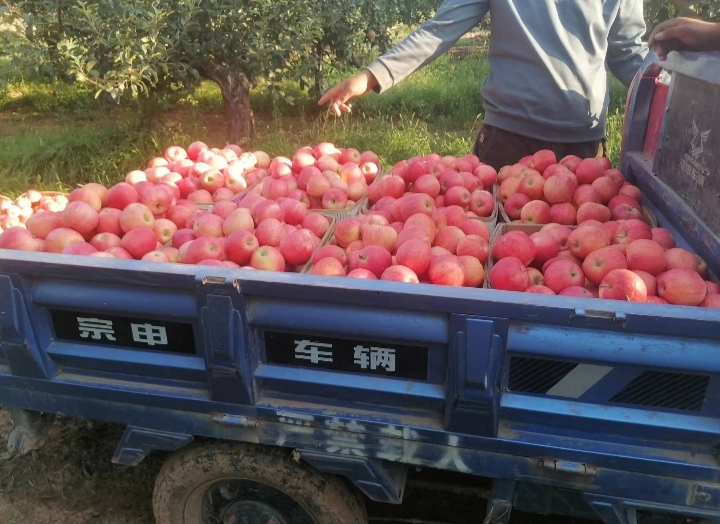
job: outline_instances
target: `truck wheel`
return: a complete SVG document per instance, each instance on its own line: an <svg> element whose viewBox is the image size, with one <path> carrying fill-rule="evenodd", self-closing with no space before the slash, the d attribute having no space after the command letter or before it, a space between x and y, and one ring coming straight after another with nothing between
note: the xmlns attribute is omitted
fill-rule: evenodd
<svg viewBox="0 0 720 524"><path fill-rule="evenodd" d="M156 480L153 495L153 510L157 524L367 524L363 502L338 478L322 474L306 464L294 461L287 451L246 444L214 442L181 450L170 457L164 464Z"/></svg>

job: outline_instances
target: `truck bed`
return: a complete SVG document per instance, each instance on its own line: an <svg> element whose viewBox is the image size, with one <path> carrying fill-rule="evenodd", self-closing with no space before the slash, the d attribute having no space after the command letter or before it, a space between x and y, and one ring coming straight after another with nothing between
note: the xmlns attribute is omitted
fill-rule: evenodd
<svg viewBox="0 0 720 524"><path fill-rule="evenodd" d="M408 465L475 475L580 496L592 515L619 524L629 508L720 519L720 310L385 282L43 254L0 250L0 405L122 423L128 427L113 460L134 465L154 449L178 449L196 437L211 437L296 449L300 457L321 470L349 477L370 500L400 504ZM658 159L642 151L650 104L646 90L660 68L649 63L645 76L634 88L623 169L629 180L639 185L660 225L671 229L679 245L704 256L714 274L720 274L720 243L714 223L656 175ZM693 55L665 65L683 76L719 73L718 58L706 57L703 70Z"/></svg>

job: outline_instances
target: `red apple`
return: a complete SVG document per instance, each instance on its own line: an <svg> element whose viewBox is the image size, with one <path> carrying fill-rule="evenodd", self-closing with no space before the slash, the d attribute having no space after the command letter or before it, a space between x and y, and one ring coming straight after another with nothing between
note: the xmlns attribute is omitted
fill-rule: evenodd
<svg viewBox="0 0 720 524"><path fill-rule="evenodd" d="M351 271L357 269L366 269L372 272L375 276L379 278L385 270L392 265L392 255L387 249L381 246L374 245L366 246L359 250L351 253L348 257L348 269Z"/></svg>
<svg viewBox="0 0 720 524"><path fill-rule="evenodd" d="M550 259L557 256L559 252L559 245L557 240L547 232L538 232L531 234L529 238L532 240L536 248L535 256L533 260L534 264L541 265Z"/></svg>
<svg viewBox="0 0 720 524"><path fill-rule="evenodd" d="M580 266L570 260L561 259L554 262L545 269L544 274L545 285L555 292L559 294L562 290L572 286L582 286L585 281L585 276Z"/></svg>
<svg viewBox="0 0 720 524"><path fill-rule="evenodd" d="M622 172L616 169L607 169L603 174L603 175L612 179L615 183L616 187L618 191L623 186L625 182L625 178Z"/></svg>
<svg viewBox="0 0 720 524"><path fill-rule="evenodd" d="M223 232L224 220L220 217L211 213L200 216L194 223L193 227L196 237L208 236L217 237L221 237L225 234Z"/></svg>
<svg viewBox="0 0 720 524"><path fill-rule="evenodd" d="M83 186L83 187L73 190L70 194L68 199L70 203L79 201L85 203L97 212L102 208L103 202L102 197L97 190ZM107 200L107 193L105 193L105 200Z"/></svg>
<svg viewBox="0 0 720 524"><path fill-rule="evenodd" d="M638 275L642 279L646 286L647 292L648 297L653 296L657 294L657 280L655 276L651 274L644 271L639 270L635 270L634 273Z"/></svg>
<svg viewBox="0 0 720 524"><path fill-rule="evenodd" d="M195 235L192 229L188 228L181 228L173 235L172 242L172 246L179 249L183 244L195 239Z"/></svg>
<svg viewBox="0 0 720 524"><path fill-rule="evenodd" d="M662 246L653 240L643 239L639 239L631 242L627 245L626 252L627 262L629 270L640 270L655 275L663 271L666 265L665 256L665 252Z"/></svg>
<svg viewBox="0 0 720 524"><path fill-rule="evenodd" d="M35 239L29 231L23 227L19 226L13 226L0 233L0 249L8 249L28 251L39 251L42 246L42 241ZM60 228L49 233L48 238L55 237L59 235L52 235L57 231L73 231ZM45 251L50 252L61 252L65 245L73 242L66 242L59 251L52 250L45 246ZM79 240L74 240L77 242L83 242L82 236L75 232L75 234L79 236ZM63 242L55 242L59 245ZM69 237L69 233L64 234Z"/></svg>
<svg viewBox="0 0 720 524"><path fill-rule="evenodd" d="M95 230L98 223L98 213L89 205L83 201L74 201L69 203L61 213L62 223L63 227L73 229L84 235L88 234Z"/></svg>
<svg viewBox="0 0 720 524"><path fill-rule="evenodd" d="M417 275L412 269L402 265L394 265L387 268L381 275L381 280L402 282L415 283L419 283Z"/></svg>
<svg viewBox="0 0 720 524"><path fill-rule="evenodd" d="M513 257L517 258L525 265L529 265L533 260L536 254L536 247L532 239L522 231L511 231L501 236L497 239L492 247L492 255L496 262L507 257Z"/></svg>
<svg viewBox="0 0 720 524"><path fill-rule="evenodd" d="M388 225L367 225L362 231L362 240L365 246L375 245L383 247L393 254L396 248L397 234L394 228Z"/></svg>
<svg viewBox="0 0 720 524"><path fill-rule="evenodd" d="M43 211L29 217L26 222L25 225L27 229L35 238L44 240L50 232L63 226L61 213L50 211Z"/></svg>
<svg viewBox="0 0 720 524"><path fill-rule="evenodd" d="M550 206L547 202L540 200L533 200L525 205L522 209L520 218L523 223L534 224L546 224L551 222L551 215Z"/></svg>
<svg viewBox="0 0 720 524"><path fill-rule="evenodd" d="M477 235L470 234L460 240L456 247L456 254L459 256L464 256L468 255L476 258L483 264L486 262L489 256L489 245L485 239Z"/></svg>
<svg viewBox="0 0 720 524"><path fill-rule="evenodd" d="M471 200L471 194L465 186L453 186L448 188L444 195L444 202L446 206L459 206L467 210Z"/></svg>
<svg viewBox="0 0 720 524"><path fill-rule="evenodd" d="M581 161L576 168L574 172L577 177L580 184L592 184L594 181L602 176L605 170L602 162L595 158L589 158Z"/></svg>
<svg viewBox="0 0 720 524"><path fill-rule="evenodd" d="M178 229L175 223L167 219L156 219L153 225L153 230L156 235L157 241L164 245L171 241L173 236Z"/></svg>
<svg viewBox="0 0 720 524"><path fill-rule="evenodd" d="M109 189L107 199L107 207L115 208L122 210L130 204L139 202L139 196L137 190L129 184L123 182L115 185Z"/></svg>
<svg viewBox="0 0 720 524"><path fill-rule="evenodd" d="M286 233L282 223L277 218L267 218L258 224L255 234L259 242L260 246L266 246L277 247ZM264 256L271 256L266 253Z"/></svg>
<svg viewBox="0 0 720 524"><path fill-rule="evenodd" d="M493 196L489 191L483 190L477 190L472 193L468 209L474 212L481 217L487 217L491 216L495 206L495 200Z"/></svg>
<svg viewBox="0 0 720 524"><path fill-rule="evenodd" d="M626 182L620 187L618 194L628 196L633 199L639 203L641 202L642 196L641 192L639 188Z"/></svg>
<svg viewBox="0 0 720 524"><path fill-rule="evenodd" d="M706 281L705 284L706 284L707 294L720 294L720 284L710 281Z"/></svg>
<svg viewBox="0 0 720 524"><path fill-rule="evenodd" d="M610 200L618 194L617 182L608 176L602 176L592 182L591 186L596 192L600 199L601 203L606 204L610 202Z"/></svg>
<svg viewBox="0 0 720 524"><path fill-rule="evenodd" d="M577 211L576 220L578 224L581 224L587 220L595 220L601 223L610 221L611 217L611 211L604 205L592 202L586 202L579 207Z"/></svg>
<svg viewBox="0 0 720 524"><path fill-rule="evenodd" d="M433 198L437 197L440 193L440 183L434 175L430 174L424 174L417 179L413 185L412 189L414 192L427 194Z"/></svg>
<svg viewBox="0 0 720 524"><path fill-rule="evenodd" d="M323 215L316 213L309 213L301 222L302 227L311 231L319 238L323 238L330 226L329 220Z"/></svg>
<svg viewBox="0 0 720 524"><path fill-rule="evenodd" d="M431 247L430 242L426 239L410 239L398 247L396 255L397 260L400 265L408 267L418 275L424 274L428 269L431 259Z"/></svg>
<svg viewBox="0 0 720 524"><path fill-rule="evenodd" d="M466 256L458 256L457 260L460 264L464 273L464 277L463 286L476 288L483 284L485 277L485 272L482 263L472 256L464 255Z"/></svg>
<svg viewBox="0 0 720 524"><path fill-rule="evenodd" d="M452 205L454 206L448 206L442 209L442 212L445 217L447 225L452 226L458 226L462 223L468 218L466 212L464 208L460 206Z"/></svg>
<svg viewBox="0 0 720 524"><path fill-rule="evenodd" d="M237 231L248 231L252 232L255 227L255 223L253 220L252 216L248 210L244 208L238 208L228 215L223 222L222 229L224 235L227 236Z"/></svg>
<svg viewBox="0 0 720 524"><path fill-rule="evenodd" d="M427 238L432 242L433 242L436 236L436 225L433 219L422 213L417 213L408 218L405 222L405 226L404 230L414 226L422 228L426 233ZM464 222L465 218L463 215L464 220L460 223Z"/></svg>
<svg viewBox="0 0 720 524"><path fill-rule="evenodd" d="M568 202L572 200L573 195L577 188L577 183L573 177L567 175L562 172L560 172L548 177L543 186L543 196L549 203L554 204Z"/></svg>
<svg viewBox="0 0 720 524"><path fill-rule="evenodd" d="M575 191L572 198L572 202L578 209L583 203L589 202L600 203L601 200L595 189L593 189L591 185L579 185Z"/></svg>
<svg viewBox="0 0 720 524"><path fill-rule="evenodd" d="M652 232L650 227L640 220L634 219L620 221L613 241L617 244L628 244L634 240L643 239L652 239Z"/></svg>
<svg viewBox="0 0 720 524"><path fill-rule="evenodd" d="M588 280L595 285L600 285L604 277L611 271L618 269L628 269L628 264L625 256L618 250L610 246L596 250L589 254L582 263L582 268L585 275Z"/></svg>
<svg viewBox="0 0 720 524"><path fill-rule="evenodd" d="M405 221L412 216L418 213L424 214L429 216L433 213L435 206L433 199L429 195L422 193L418 193L414 194L405 194L399 201L400 220Z"/></svg>
<svg viewBox="0 0 720 524"><path fill-rule="evenodd" d="M270 218L274 218L280 221L284 219L282 208L280 206L277 202L270 200L264 200L255 205L251 212L255 223L258 224L264 220Z"/></svg>
<svg viewBox="0 0 720 524"><path fill-rule="evenodd" d="M524 194L530 198L530 200L538 200L543 199L545 179L538 173L531 173L531 174L521 179L517 189L518 193Z"/></svg>
<svg viewBox="0 0 720 524"><path fill-rule="evenodd" d="M74 242L69 244L63 249L62 254L75 255L85 256L89 255L98 251L95 247L90 244L86 242Z"/></svg>
<svg viewBox="0 0 720 524"><path fill-rule="evenodd" d="M453 226L449 226L439 230L436 235L432 245L443 247L453 254L456 254L457 245L466 235L459 227Z"/></svg>
<svg viewBox="0 0 720 524"><path fill-rule="evenodd" d="M512 220L519 220L521 217L521 212L524 206L530 202L530 198L526 195L521 193L517 193L510 196L505 202L503 208L508 217Z"/></svg>
<svg viewBox="0 0 720 524"><path fill-rule="evenodd" d="M501 183L498 192L498 199L503 203L512 195L516 193L521 180L516 177L508 178Z"/></svg>
<svg viewBox="0 0 720 524"><path fill-rule="evenodd" d="M311 271L311 274L315 275L330 276L338 276L342 277L346 276L346 271L344 265L336 259L331 257L327 257L313 264ZM375 274L372 278L376 279ZM358 271L365 271L363 270L355 270Z"/></svg>
<svg viewBox="0 0 720 524"><path fill-rule="evenodd" d="M557 295L562 296L566 296L588 298L594 298L593 293L584 287L580 286L571 286L564 289Z"/></svg>
<svg viewBox="0 0 720 524"><path fill-rule="evenodd" d="M347 277L352 278L364 279L373 280L379 279L371 272L365 269L358 268L351 271L347 273Z"/></svg>
<svg viewBox="0 0 720 524"><path fill-rule="evenodd" d="M568 241L568 246L573 255L582 260L593 251L603 248L609 245L606 237L602 230L598 227L590 226L580 226L569 234Z"/></svg>
<svg viewBox="0 0 720 524"><path fill-rule="evenodd" d="M671 304L679 305L696 306L702 303L707 293L707 289L704 281L694 269L674 268L663 273L657 277L657 291L659 296L667 301Z"/></svg>
<svg viewBox="0 0 720 524"><path fill-rule="evenodd" d="M340 247L336 245L329 244L318 249L312 256L313 264L317 264L321 260L328 257L336 259L344 265L345 265L347 261L347 257L345 251Z"/></svg>
<svg viewBox="0 0 720 524"><path fill-rule="evenodd" d="M464 285L465 279L465 272L462 265L456 256L451 255L445 255L441 256L433 257L428 268L428 277L431 283L438 285L455 286L459 287Z"/></svg>
<svg viewBox="0 0 720 524"><path fill-rule="evenodd" d="M675 241L671 233L666 229L658 227L651 229L652 236L652 240L653 240L662 246L664 250L668 250L673 248L676 246Z"/></svg>
<svg viewBox="0 0 720 524"><path fill-rule="evenodd" d="M481 237L486 241L489 241L489 232L487 227L483 221L474 218L470 218L462 222L458 227L467 235L477 235Z"/></svg>
<svg viewBox="0 0 720 524"><path fill-rule="evenodd" d="M140 259L147 253L156 249L157 243L157 239L155 233L151 227L145 226L138 226L126 232L121 241L121 247L129 253L136 259Z"/></svg>
<svg viewBox="0 0 720 524"><path fill-rule="evenodd" d="M536 170L541 173L551 165L556 164L557 160L556 156L554 152L550 150L540 150L532 155L530 162L530 167Z"/></svg>
<svg viewBox="0 0 720 524"><path fill-rule="evenodd" d="M496 182L497 178L497 172L492 166L486 165L479 165L472 173L478 178L481 183L483 188L490 188Z"/></svg>
<svg viewBox="0 0 720 524"><path fill-rule="evenodd" d="M250 266L259 270L274 271L285 272L285 261L279 250L274 247L267 245L258 248L251 257Z"/></svg>
<svg viewBox="0 0 720 524"><path fill-rule="evenodd" d="M404 194L406 189L405 180L399 176L391 174L383 177L372 185L378 185L379 191L379 197L386 196L391 196L395 198L399 198Z"/></svg>
<svg viewBox="0 0 720 524"><path fill-rule="evenodd" d="M498 290L513 291L523 291L531 286L531 281L525 266L521 260L512 256L510 256L495 262L490 272L489 279L493 288Z"/></svg>
<svg viewBox="0 0 720 524"><path fill-rule="evenodd" d="M569 202L562 203L554 204L550 207L550 221L563 225L575 225L577 222L577 212L575 206Z"/></svg>
<svg viewBox="0 0 720 524"><path fill-rule="evenodd" d="M310 235L302 230L297 230L286 235L279 243L279 250L285 260L288 264L297 266L304 264L310 260L315 246Z"/></svg>
<svg viewBox="0 0 720 524"><path fill-rule="evenodd" d="M238 230L227 236L224 247L227 258L231 261L242 266L249 263L254 252L260 247L257 238L251 232L243 230Z"/></svg>
<svg viewBox="0 0 720 524"><path fill-rule="evenodd" d="M599 298L617 300L636 302L645 302L647 298L647 288L642 278L628 269L617 269L608 273L602 281L599 287Z"/></svg>
<svg viewBox="0 0 720 524"><path fill-rule="evenodd" d="M526 293L540 294L551 295L556 295L556 293L549 288L543 285L532 285L525 290Z"/></svg>
<svg viewBox="0 0 720 524"><path fill-rule="evenodd" d="M117 247L121 245L121 238L117 235L110 233L99 233L90 240L90 244L98 251L105 251L110 248Z"/></svg>

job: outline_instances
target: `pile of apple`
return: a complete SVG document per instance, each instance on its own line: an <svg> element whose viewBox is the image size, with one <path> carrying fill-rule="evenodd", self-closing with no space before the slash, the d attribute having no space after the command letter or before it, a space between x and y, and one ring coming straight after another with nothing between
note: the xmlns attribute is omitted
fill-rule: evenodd
<svg viewBox="0 0 720 524"><path fill-rule="evenodd" d="M0 248L99 257L260 269L277 271L296 270L308 261L331 225L329 219L317 213L308 214L303 202L289 199L281 204L264 199L238 204L231 201L220 202L209 211L199 209L196 203L188 199L176 200L172 189L165 183L130 184L123 182L109 188L93 182L71 192L67 206L60 211L42 210L28 218L24 225L12 227L0 234Z"/></svg>
<svg viewBox="0 0 720 524"><path fill-rule="evenodd" d="M484 266L489 254L489 233L486 225L477 218L469 218L462 209L458 212L451 207L440 210L436 209L432 198L423 193L409 193L398 200L398 215L392 225L384 215L376 212L349 218L338 222L334 230L333 243L320 248L313 256L312 274L320 275L383 280L456 286L477 287L483 284L485 276Z"/></svg>
<svg viewBox="0 0 720 524"><path fill-rule="evenodd" d="M224 149L210 148L203 142L197 141L189 145L187 149L175 145L167 148L163 157L157 157L150 160L146 169L132 171L126 175L125 182L136 187L142 187L148 184L159 185L166 185L171 188L177 199L187 199L197 203L209 204L229 199L268 176L270 167L277 159L272 159L264 151L244 152L238 145L227 145Z"/></svg>
<svg viewBox="0 0 720 524"><path fill-rule="evenodd" d="M613 168L607 158L595 158L581 159L575 156L567 156L558 162L553 151L543 150L521 160L518 164L503 167L498 174L499 189L498 197L509 220L532 224L547 224L576 225L590 219L602 222L625 219L642 219L640 189L626 182L623 173Z"/></svg>
<svg viewBox="0 0 720 524"><path fill-rule="evenodd" d="M492 188L499 174L492 167L481 163L475 155L468 155L458 158L432 154L402 161L395 165L388 175L379 178L368 188L368 198L371 210L384 216L392 221L398 221L398 201L407 193L426 195L425 200L432 203L439 211L450 207L460 209L470 217L490 217L494 211L495 203Z"/></svg>
<svg viewBox="0 0 720 524"><path fill-rule="evenodd" d="M376 154L370 151L361 153L354 148L341 149L330 143L325 142L317 145L313 148L305 147L298 149L292 158L276 157L270 165L270 176L261 181L249 194L261 195L267 199L279 201L288 198L301 201L310 209L341 210L354 207L359 200L367 194L368 187L375 179L379 170L379 160Z"/></svg>
<svg viewBox="0 0 720 524"><path fill-rule="evenodd" d="M707 265L701 257L676 246L671 233L664 228L652 228L638 219L606 222L587 221L573 230L566 225L548 224L529 235L519 230L510 231L497 238L493 243L491 252L493 264L488 277L493 289L543 294L611 299L627 301L720 308L720 285L709 281Z"/></svg>
<svg viewBox="0 0 720 524"><path fill-rule="evenodd" d="M47 195L43 195L39 192L34 190L29 190L14 201L9 199L0 201L0 231L10 228L10 227L23 226L30 217L41 210L60 211L64 209L68 202L67 196L60 194L51 196Z"/></svg>

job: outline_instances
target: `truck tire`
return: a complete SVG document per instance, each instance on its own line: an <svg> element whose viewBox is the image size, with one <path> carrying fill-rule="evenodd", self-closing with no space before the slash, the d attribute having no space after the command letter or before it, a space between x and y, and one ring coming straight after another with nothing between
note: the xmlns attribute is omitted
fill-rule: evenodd
<svg viewBox="0 0 720 524"><path fill-rule="evenodd" d="M214 442L185 448L167 458L155 482L153 497L153 510L157 524L367 524L364 505L361 499L338 478L320 473L306 464L294 460L286 450L270 448L242 443Z"/></svg>

